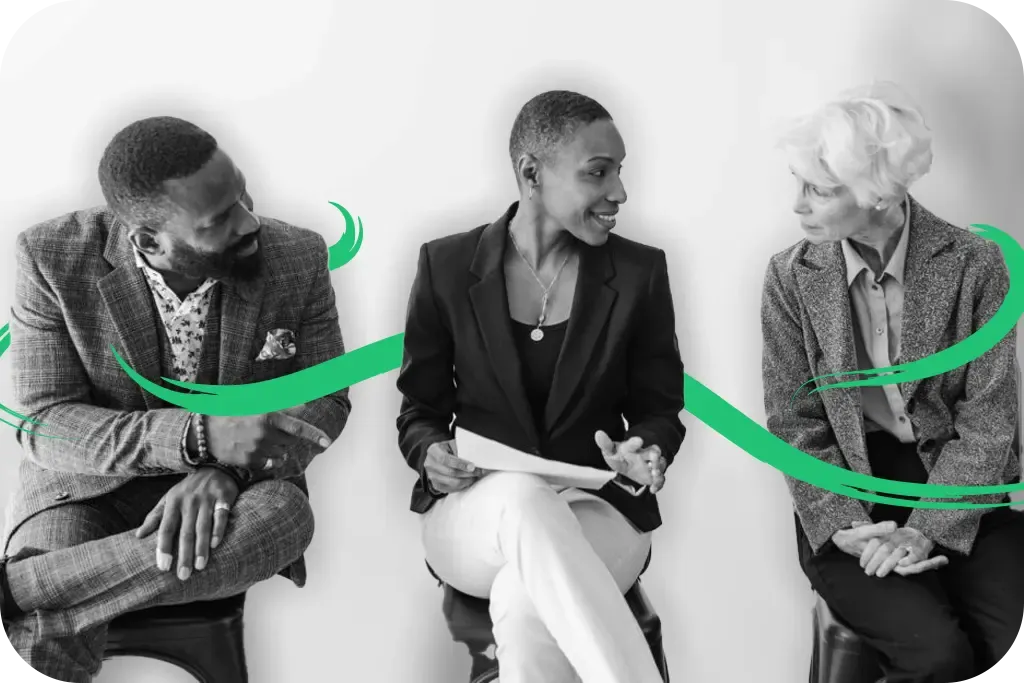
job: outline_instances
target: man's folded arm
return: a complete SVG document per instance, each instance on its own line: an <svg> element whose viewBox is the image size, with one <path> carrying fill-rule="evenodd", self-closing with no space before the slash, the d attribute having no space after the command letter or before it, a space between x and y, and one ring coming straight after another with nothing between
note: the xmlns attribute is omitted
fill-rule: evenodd
<svg viewBox="0 0 1024 683"><path fill-rule="evenodd" d="M187 471L189 466L181 459L181 442L187 426L188 412L176 408L136 411L113 410L94 405L90 382L67 328L58 297L39 269L23 234L17 238L17 275L14 305L12 309L10 354L12 362L15 410L42 425L19 419L17 437L28 459L50 470L105 476L145 476Z"/></svg>

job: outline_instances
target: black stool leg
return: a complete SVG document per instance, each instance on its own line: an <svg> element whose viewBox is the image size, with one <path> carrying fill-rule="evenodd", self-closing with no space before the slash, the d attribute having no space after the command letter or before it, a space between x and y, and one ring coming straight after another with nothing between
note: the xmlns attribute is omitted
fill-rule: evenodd
<svg viewBox="0 0 1024 683"><path fill-rule="evenodd" d="M666 657L662 643L659 637L655 650L652 644L652 651L656 652L655 656L658 669L664 683L670 683L669 670Z"/></svg>

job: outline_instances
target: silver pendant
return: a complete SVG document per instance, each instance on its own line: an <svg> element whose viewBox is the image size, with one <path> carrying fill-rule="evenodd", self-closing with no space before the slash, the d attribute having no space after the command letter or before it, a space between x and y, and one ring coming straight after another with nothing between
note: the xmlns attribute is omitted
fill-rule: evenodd
<svg viewBox="0 0 1024 683"><path fill-rule="evenodd" d="M535 342L538 342L542 340L544 336L544 333L539 327L532 330L530 334L531 339Z"/></svg>

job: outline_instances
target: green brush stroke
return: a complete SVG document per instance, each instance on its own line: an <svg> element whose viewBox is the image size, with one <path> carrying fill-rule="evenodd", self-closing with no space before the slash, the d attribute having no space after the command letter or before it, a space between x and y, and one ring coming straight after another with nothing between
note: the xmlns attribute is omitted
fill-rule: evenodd
<svg viewBox="0 0 1024 683"><path fill-rule="evenodd" d="M238 416L259 414L287 409L325 396L399 367L402 355L403 334L397 334L351 351L312 367L274 379L242 385L214 385L187 383L167 378L162 379L176 386L199 392L195 394L184 393L152 382L132 369L116 351L112 349L117 361L136 383L157 397L190 411L207 415Z"/></svg>
<svg viewBox="0 0 1024 683"><path fill-rule="evenodd" d="M987 504L968 502L919 501L892 497L880 494L957 499L967 495L1002 494L1024 489L1022 483L992 486L956 486L899 482L862 474L818 460L776 437L689 375L684 376L687 411L756 458L795 478L849 497L901 506L946 509L1001 507L1010 503ZM176 387L201 393L186 393L156 384L137 374L115 353L118 362L143 388L168 402L191 411L212 415L236 415L257 414L293 407L401 367L403 335L399 334L360 348L314 367L283 377L252 384L219 386L179 382L168 378L163 379ZM972 360L992 347L1011 329L1024 310L1024 298L1012 284L1024 271L1024 252L1010 236L990 226L974 226L980 228L983 236L996 241L1006 256L1011 276L1011 287L998 312L988 323L964 341L926 359L901 366L901 382L940 374ZM351 217L339 206L346 219L346 235L352 235ZM893 382L890 376L866 380L879 384ZM893 367L872 372L894 372Z"/></svg>
<svg viewBox="0 0 1024 683"><path fill-rule="evenodd" d="M329 248L329 270L334 270L343 266L352 260L358 252L362 244L363 234L363 228L361 218L358 219L358 230L351 214L340 204L333 202L328 202L341 212L345 220L345 229L339 241Z"/></svg>
<svg viewBox="0 0 1024 683"><path fill-rule="evenodd" d="M686 410L729 441L757 459L772 466L788 475L827 490L853 498L907 507L944 508L956 509L1002 507L1004 503L985 504L981 503L916 501L873 495L864 491L936 498L959 498L964 495L1001 494L1024 489L1024 484L1009 484L990 486L958 486L900 482L858 473L820 460L796 448L773 434L690 375L684 373L684 394L686 398Z"/></svg>
<svg viewBox="0 0 1024 683"><path fill-rule="evenodd" d="M4 325L0 330L0 357L7 351L10 345L9 323ZM0 403L0 410L12 416L34 425L42 426L40 422L31 419ZM33 433L30 430L24 429L5 420L0 419L0 421L22 431Z"/></svg>
<svg viewBox="0 0 1024 683"><path fill-rule="evenodd" d="M793 400L804 387L825 378L854 375L882 375L859 380L844 381L818 387L810 391L809 395L822 391L848 387L876 386L903 383L940 375L962 366L981 356L997 344L1013 330L1024 311L1024 288L1020 284L1024 279L1024 249L1011 236L992 226L984 224L971 224L971 230L996 243L1002 251L1010 276L1010 285L1003 302L989 321L967 338L945 349L913 362L881 368L858 370L828 374L813 378L801 386L794 395Z"/></svg>
<svg viewBox="0 0 1024 683"><path fill-rule="evenodd" d="M862 474L818 460L776 437L693 377L683 374L687 411L750 455L792 477L848 497L906 507L942 509L994 508L1013 504L895 498L885 494L959 499L967 495L1003 494L1024 489L1023 483L992 486L956 486L899 482ZM211 385L180 382L169 378L163 380L181 390L158 385L136 373L112 347L115 358L128 375L145 390L177 407L207 415L236 416L257 414L292 408L401 367L404 334L396 334L287 376L245 385ZM1024 251L1011 237L991 226L977 225L983 237L997 242L1004 254L1011 277L1010 291L994 317L968 339L924 359L900 366L822 376L895 374L820 387L814 391L851 386L873 386L921 379L952 370L982 355L1007 334L1024 311L1024 294L1013 283L1024 279ZM345 217L346 227L341 239L329 249L329 268L334 271L352 260L362 244L362 220L357 223L343 206L331 202ZM8 347L0 340L0 356Z"/></svg>

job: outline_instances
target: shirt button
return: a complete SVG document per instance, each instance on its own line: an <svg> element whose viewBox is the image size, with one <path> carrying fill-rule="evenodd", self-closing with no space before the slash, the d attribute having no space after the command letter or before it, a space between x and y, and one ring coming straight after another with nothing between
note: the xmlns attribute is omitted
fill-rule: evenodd
<svg viewBox="0 0 1024 683"><path fill-rule="evenodd" d="M876 332L877 335L882 335L884 331L883 328L879 327L881 328L876 328L875 332Z"/></svg>
<svg viewBox="0 0 1024 683"><path fill-rule="evenodd" d="M59 501L67 500L71 495L65 491L61 491L54 495L54 500Z"/></svg>

